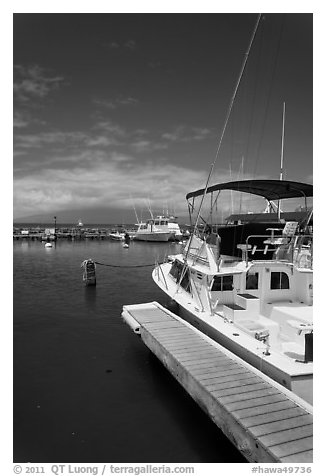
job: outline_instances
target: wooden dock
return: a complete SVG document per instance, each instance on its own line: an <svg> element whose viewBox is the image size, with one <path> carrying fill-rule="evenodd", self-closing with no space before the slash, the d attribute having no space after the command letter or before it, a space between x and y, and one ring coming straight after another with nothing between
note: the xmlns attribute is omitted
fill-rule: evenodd
<svg viewBox="0 0 326 476"><path fill-rule="evenodd" d="M312 407L301 399L240 359L157 303L123 306L122 318L139 334L146 345L157 357L244 456L249 462L268 463L272 462L295 463L309 463L313 461L313 424Z"/></svg>

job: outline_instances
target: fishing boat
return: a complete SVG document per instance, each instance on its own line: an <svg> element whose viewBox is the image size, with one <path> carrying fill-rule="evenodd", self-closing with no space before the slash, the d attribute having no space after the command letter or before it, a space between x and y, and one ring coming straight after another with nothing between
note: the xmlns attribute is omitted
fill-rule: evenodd
<svg viewBox="0 0 326 476"><path fill-rule="evenodd" d="M152 218L144 222L139 222L137 230L134 234L134 240L138 241L155 242L166 242L170 240L175 236L173 232L169 229L168 224L168 220L157 217L157 219Z"/></svg>
<svg viewBox="0 0 326 476"><path fill-rule="evenodd" d="M252 180L224 183L210 186L211 175L218 158L227 126L256 33L261 19L259 14L227 112L214 161L211 166L204 188L187 194L189 212L195 216L192 233L182 252L168 258L167 262L155 266L152 275L154 281L169 298L179 316L235 354L308 402L312 404L313 372L313 234L310 221L313 211L308 211L307 198L313 195L313 185L285 180ZM235 190L262 197L270 203L278 201L278 215L277 226L267 226L264 233L248 233L235 236L235 246L241 255L235 257L232 248L228 254L221 253L226 242L231 239L221 227L221 235L217 226L217 217L213 219L213 211L222 190ZM280 204L283 199L305 199L305 221L281 221ZM203 205L207 195L211 195L209 219L203 220ZM195 207L196 196L200 198L199 206ZM202 221L205 228L200 227Z"/></svg>
<svg viewBox="0 0 326 476"><path fill-rule="evenodd" d="M159 215L147 222L139 225L146 225L141 228L138 224L138 228L136 236L143 236L149 238L150 234L145 235L142 230L146 230L155 235L155 237L163 237L162 240L153 239L149 240L147 239L144 241L166 241L166 233L170 234L167 239L169 241L180 241L183 239L183 235L177 222L177 217L171 215L167 216L163 215Z"/></svg>
<svg viewBox="0 0 326 476"><path fill-rule="evenodd" d="M268 235L249 235L244 242L237 245L242 254L241 258L220 254L221 243L219 235L206 230L201 234L195 231L181 253L170 257L168 262L156 266L153 272L153 281L177 304L179 315L187 321L234 353L307 401L312 404L313 356L313 236L310 228L299 228L298 222L286 222L283 229L270 229ZM312 196L312 185L286 181L276 181L278 186L278 195L281 200L291 197ZM260 193L270 198L271 184L269 180L263 181L259 180ZM255 258L257 252L273 254L271 259ZM258 193L253 179L251 193ZM197 191L187 195L188 198L198 194L203 191Z"/></svg>

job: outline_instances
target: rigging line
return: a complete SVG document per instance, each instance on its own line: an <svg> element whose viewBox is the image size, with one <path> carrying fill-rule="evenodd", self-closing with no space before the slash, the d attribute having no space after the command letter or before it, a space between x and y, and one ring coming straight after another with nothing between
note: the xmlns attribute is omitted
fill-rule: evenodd
<svg viewBox="0 0 326 476"><path fill-rule="evenodd" d="M249 43L249 46L245 54L244 60L241 69L231 100L229 106L222 130L215 157L214 161L211 165L204 192L202 196L200 205L198 213L195 224L195 230L197 227L200 213L210 180L215 164L217 160L222 143L226 129L233 106L238 90L245 68L248 60L250 51L261 19L261 14L259 14L255 25L254 30Z"/></svg>

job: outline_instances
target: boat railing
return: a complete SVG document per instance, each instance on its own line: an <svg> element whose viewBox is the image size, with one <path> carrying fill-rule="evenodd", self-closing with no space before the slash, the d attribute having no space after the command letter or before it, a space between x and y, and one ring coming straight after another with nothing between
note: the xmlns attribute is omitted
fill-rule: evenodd
<svg viewBox="0 0 326 476"><path fill-rule="evenodd" d="M248 264L250 255L254 258L256 252L261 252L265 255L271 252L273 253L273 261L285 261L291 263L298 268L313 269L313 236L309 234L298 234L293 236L273 235L249 235L246 239L246 243L237 246L242 252L242 259ZM259 241L260 245L257 245L257 238ZM262 243L263 247L260 247Z"/></svg>

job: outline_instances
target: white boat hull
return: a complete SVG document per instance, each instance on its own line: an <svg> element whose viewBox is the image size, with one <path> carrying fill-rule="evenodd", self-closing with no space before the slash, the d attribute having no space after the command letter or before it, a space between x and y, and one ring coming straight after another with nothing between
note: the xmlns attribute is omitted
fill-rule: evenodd
<svg viewBox="0 0 326 476"><path fill-rule="evenodd" d="M171 234L170 232L147 232L149 233L143 232L136 232L134 238L134 240L140 241L153 242L165 242L169 241Z"/></svg>
<svg viewBox="0 0 326 476"><path fill-rule="evenodd" d="M108 235L109 239L110 239L114 241L123 241L125 237L125 235L123 234L110 234Z"/></svg>
<svg viewBox="0 0 326 476"><path fill-rule="evenodd" d="M183 319L227 349L274 380L295 393L306 401L312 404L313 397L312 393L313 389L313 383L312 363L304 364L293 364L285 357L272 352L270 356L264 355L265 346L258 341L247 336L243 336L233 323L229 323L223 320L223 318L217 315L211 316L209 312L199 310L186 292L177 292L177 286L170 279L168 273L170 265L165 263L154 270L152 276L154 281L160 288L165 293L177 304L178 311L178 315ZM301 370L297 371L299 367Z"/></svg>

